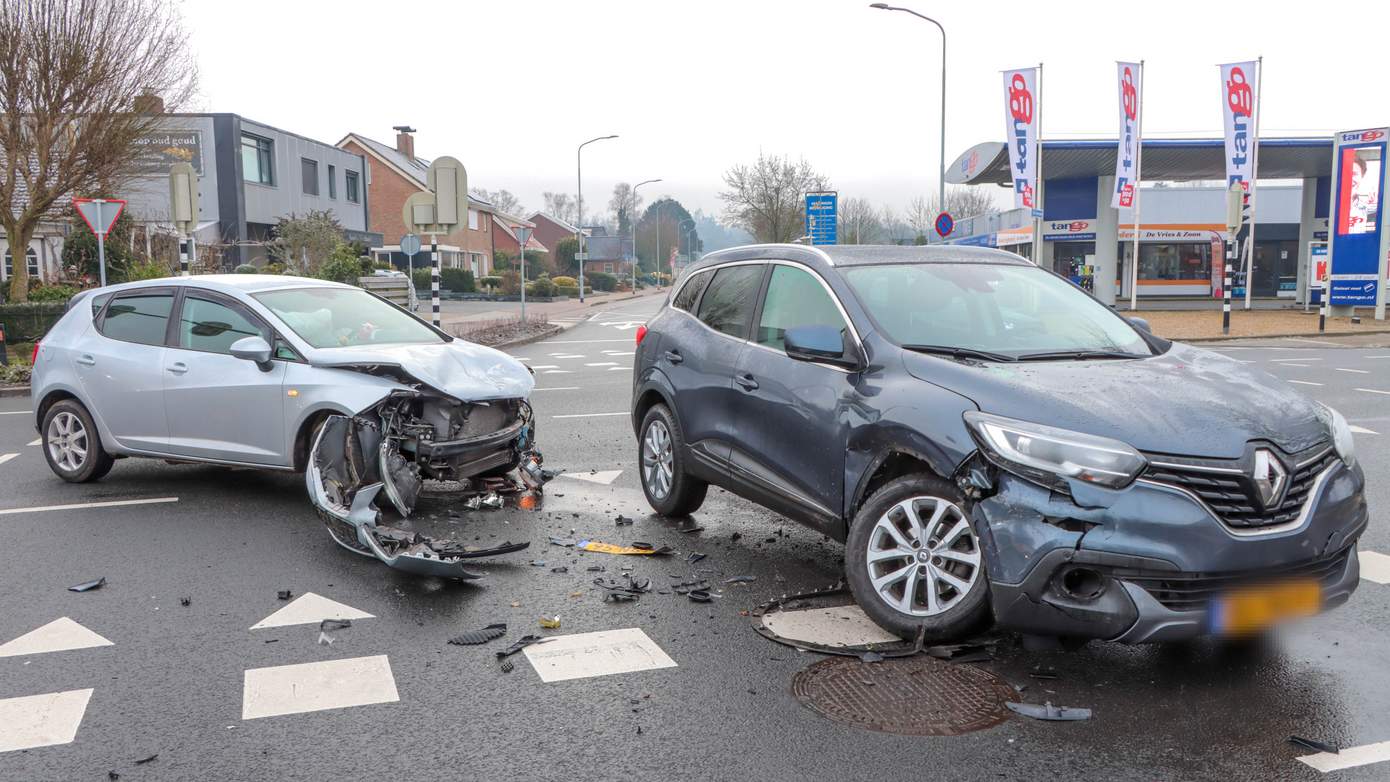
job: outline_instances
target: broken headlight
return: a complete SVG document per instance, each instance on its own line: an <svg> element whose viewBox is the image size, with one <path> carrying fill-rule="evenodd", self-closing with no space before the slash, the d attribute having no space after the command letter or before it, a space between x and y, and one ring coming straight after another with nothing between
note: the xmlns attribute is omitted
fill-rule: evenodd
<svg viewBox="0 0 1390 782"><path fill-rule="evenodd" d="M1059 491L1067 491L1066 479L1073 479L1113 489L1124 488L1147 466L1144 457L1132 447L1120 441L980 412L964 413L964 418L986 457L1001 468Z"/></svg>
<svg viewBox="0 0 1390 782"><path fill-rule="evenodd" d="M1338 411L1324 404L1319 403L1320 408L1325 414L1323 418L1333 438L1334 447L1338 455L1348 467L1355 466L1355 450L1353 434L1347 421Z"/></svg>

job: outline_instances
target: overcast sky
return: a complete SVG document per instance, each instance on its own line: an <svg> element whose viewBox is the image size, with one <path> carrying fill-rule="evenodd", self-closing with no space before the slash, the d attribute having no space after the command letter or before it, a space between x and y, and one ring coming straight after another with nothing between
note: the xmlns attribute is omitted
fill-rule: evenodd
<svg viewBox="0 0 1390 782"><path fill-rule="evenodd" d="M842 193L901 208L914 194L935 192L938 163L941 39L933 25L902 13L874 10L858 0L644 0L460 0L455 2L262 0L185 0L182 6L202 70L198 110L235 113L333 144L351 130L390 143L393 125L413 124L420 156L454 155L466 163L471 187L508 188L530 209L541 206L541 191L575 189L575 146L593 136L617 133L621 138L589 145L584 152L586 206L605 206L615 182L661 177L664 183L643 188L644 198L672 195L690 207L718 213L722 171L765 152L808 158ZM1390 2L1327 4L1191 2L1140 3L934 2L903 0L903 4L937 18L949 33L947 163L974 142L1003 139L1001 70L1043 62L1043 138L1115 136L1114 59L1146 59L1145 137L1219 135L1221 99L1216 63L1264 57L1263 135L1293 135L1390 124L1383 35L1390 29Z"/></svg>

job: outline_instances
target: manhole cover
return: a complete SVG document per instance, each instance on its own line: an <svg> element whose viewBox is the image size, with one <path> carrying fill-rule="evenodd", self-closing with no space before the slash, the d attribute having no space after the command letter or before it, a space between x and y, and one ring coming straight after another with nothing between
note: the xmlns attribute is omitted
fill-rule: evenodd
<svg viewBox="0 0 1390 782"><path fill-rule="evenodd" d="M837 722L888 733L923 736L928 735L951 736L992 727L1008 718L1005 702L1016 697L1014 689L988 671L969 665L946 663L924 656L865 663L855 658L839 657L823 660L799 672L793 679L792 692L803 705Z"/></svg>

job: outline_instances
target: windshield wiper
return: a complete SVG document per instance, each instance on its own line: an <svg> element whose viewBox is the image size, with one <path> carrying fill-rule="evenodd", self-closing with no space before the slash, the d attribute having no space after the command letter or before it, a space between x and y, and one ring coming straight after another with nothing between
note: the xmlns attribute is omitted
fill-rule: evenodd
<svg viewBox="0 0 1390 782"><path fill-rule="evenodd" d="M1075 350L1073 351L1058 351L1031 353L1018 356L1019 361L1077 360L1108 359L1133 359L1142 358L1143 354L1137 354L1120 351L1090 350Z"/></svg>
<svg viewBox="0 0 1390 782"><path fill-rule="evenodd" d="M921 344L903 344L903 348L911 351L932 354L946 355L955 358L972 358L1000 362L1011 362L1016 360L1014 357L998 353L961 347Z"/></svg>

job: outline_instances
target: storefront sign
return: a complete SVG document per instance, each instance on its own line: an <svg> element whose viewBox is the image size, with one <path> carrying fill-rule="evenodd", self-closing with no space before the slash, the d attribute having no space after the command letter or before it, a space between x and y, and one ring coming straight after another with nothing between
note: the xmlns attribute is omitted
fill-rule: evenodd
<svg viewBox="0 0 1390 782"><path fill-rule="evenodd" d="M1006 103L1006 135L1016 208L1038 208L1037 193L1038 121L1037 67L1003 72Z"/></svg>
<svg viewBox="0 0 1390 782"><path fill-rule="evenodd" d="M1381 261L1390 250L1390 239L1382 224L1387 129L1382 128L1338 134L1334 156L1333 209L1329 303L1339 306L1375 306L1380 284Z"/></svg>
<svg viewBox="0 0 1390 782"><path fill-rule="evenodd" d="M1308 288L1321 290L1326 286L1329 272L1328 263L1328 244L1319 242L1311 242L1309 246L1309 255L1312 271L1308 281Z"/></svg>
<svg viewBox="0 0 1390 782"><path fill-rule="evenodd" d="M1254 114L1258 99L1256 88L1257 63L1252 61L1220 65L1221 91L1223 98L1224 147L1226 160L1227 186L1233 183L1240 183L1248 195L1254 175L1254 155L1257 139L1255 135Z"/></svg>
<svg viewBox="0 0 1390 782"><path fill-rule="evenodd" d="M135 175L168 175L172 165L179 163L189 163L199 175L204 172L201 151L201 133L197 130L172 129L150 132L139 137L133 142L138 151L130 170Z"/></svg>
<svg viewBox="0 0 1390 782"><path fill-rule="evenodd" d="M1118 62L1117 66L1119 93L1119 131L1114 191L1112 195L1111 208L1133 208L1136 190L1139 186L1140 112L1142 96L1142 66L1138 63Z"/></svg>
<svg viewBox="0 0 1390 782"><path fill-rule="evenodd" d="M1096 234L1091 222L1087 220L1059 221L1045 222L1043 226L1043 240L1080 241L1092 241L1096 239Z"/></svg>

